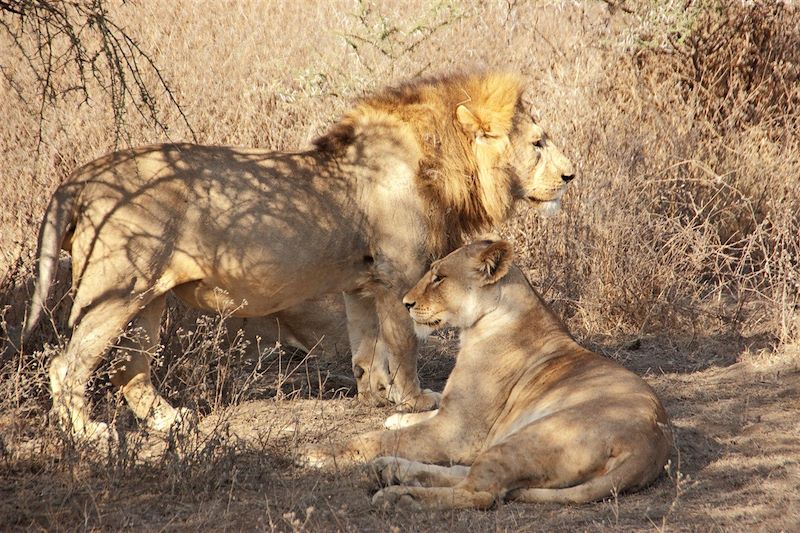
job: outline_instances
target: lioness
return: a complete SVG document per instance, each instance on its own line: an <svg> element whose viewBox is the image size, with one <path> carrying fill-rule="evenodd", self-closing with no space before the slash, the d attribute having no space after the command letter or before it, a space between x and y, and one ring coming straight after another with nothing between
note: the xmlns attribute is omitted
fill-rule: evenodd
<svg viewBox="0 0 800 533"><path fill-rule="evenodd" d="M466 246L433 263L430 270L403 299L419 331L450 325L460 328L461 347L454 368L446 384L438 411L393 415L385 424L393 430L369 432L332 450L319 445L306 450L305 460L312 465L343 464L371 460L383 483L390 485L374 495L374 504L398 503L423 508L485 508L504 498L530 502L586 502L649 484L661 473L671 449L671 435L667 416L656 394L643 380L614 362L582 348L573 339L562 322L547 307L518 268L512 266L512 248L506 241L483 241Z"/></svg>
<svg viewBox="0 0 800 533"><path fill-rule="evenodd" d="M28 336L42 313L61 246L72 254L74 302L69 321L73 334L64 354L54 357L49 372L55 412L62 424L83 436L106 434L107 425L89 420L84 395L86 382L108 349L132 321L143 333L121 341L128 352L111 374L135 414L159 430L169 427L180 414L159 395L151 383L148 356L158 343L160 322L168 290L190 305L209 310L233 308L237 316L264 316L325 293L344 292L358 393L422 410L437 406L439 394L421 390L416 371L416 338L401 299L433 258L457 247L464 237L498 224L509 216L517 199L547 209L555 209L574 172L572 164L552 143L521 103L522 83L510 74L487 74L417 82L365 98L306 152L279 153L258 149L180 144L148 146L111 153L75 171L54 193L39 233L38 279L24 331Z"/></svg>

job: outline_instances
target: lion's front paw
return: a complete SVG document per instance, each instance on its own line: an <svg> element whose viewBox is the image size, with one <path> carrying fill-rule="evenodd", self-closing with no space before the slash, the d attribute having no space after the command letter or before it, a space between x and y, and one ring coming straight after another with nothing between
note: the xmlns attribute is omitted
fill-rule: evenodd
<svg viewBox="0 0 800 533"><path fill-rule="evenodd" d="M416 511L421 510L422 507L413 495L402 486L393 486L382 489L375 494L372 499L372 504L383 508L398 507Z"/></svg>
<svg viewBox="0 0 800 533"><path fill-rule="evenodd" d="M383 391L376 392L368 390L363 391L359 391L357 398L363 404L372 407L379 407L387 405L391 402L390 401Z"/></svg>
<svg viewBox="0 0 800 533"><path fill-rule="evenodd" d="M75 437L81 441L96 444L116 444L118 441L118 434L109 425L103 422L91 421L87 421L80 429L76 428L74 432Z"/></svg>
<svg viewBox="0 0 800 533"><path fill-rule="evenodd" d="M412 462L402 458L389 456L385 456L374 459L369 465L380 485L384 487L394 485L408 484L408 476L411 470ZM418 483L413 484L418 486Z"/></svg>
<svg viewBox="0 0 800 533"><path fill-rule="evenodd" d="M398 410L403 411L409 411L416 412L429 411L438 408L442 395L429 389L423 389L419 395L411 397L398 406Z"/></svg>
<svg viewBox="0 0 800 533"><path fill-rule="evenodd" d="M173 408L165 404L158 409L153 409L149 418L148 416L147 424L150 429L157 432L166 433L170 431L180 432L189 430L189 428L196 427L198 422L198 417L196 413L190 409L184 408Z"/></svg>

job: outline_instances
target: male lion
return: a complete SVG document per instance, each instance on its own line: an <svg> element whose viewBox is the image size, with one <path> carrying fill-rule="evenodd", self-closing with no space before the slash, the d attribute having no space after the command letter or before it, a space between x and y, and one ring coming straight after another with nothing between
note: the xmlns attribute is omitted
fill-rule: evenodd
<svg viewBox="0 0 800 533"><path fill-rule="evenodd" d="M617 364L577 345L561 321L547 307L518 268L511 266L512 248L506 241L484 241L468 245L433 263L430 270L403 299L417 327L428 330L450 324L461 329L461 346L454 368L446 384L438 411L392 416L385 423L390 431L380 430L365 434L333 449L317 446L306 451L304 461L313 465L344 464L375 459L372 464L383 483L390 485L374 495L373 504L396 503L431 509L477 507L483 509L504 498L530 502L587 502L650 483L662 471L671 449L671 436L667 416L656 394L642 379Z"/></svg>
<svg viewBox="0 0 800 533"><path fill-rule="evenodd" d="M549 210L557 205L575 170L522 106L520 81L512 75L492 74L453 77L405 85L364 99L306 152L279 153L258 149L180 144L148 146L111 153L77 170L54 193L40 230L38 279L24 332L29 335L41 315L61 246L72 254L74 302L69 321L73 334L64 354L54 357L49 372L55 412L62 424L81 436L106 434L106 425L89 420L84 397L85 385L104 354L132 321L140 333L122 341L127 360L116 364L111 376L135 414L159 430L169 427L179 415L152 387L148 356L157 344L166 293L171 290L187 304L209 310L233 307L237 316L265 316L326 293L344 292L358 393L420 410L436 407L440 395L420 388L416 370L416 339L401 298L432 260L461 244L462 239L506 220L518 198Z"/></svg>

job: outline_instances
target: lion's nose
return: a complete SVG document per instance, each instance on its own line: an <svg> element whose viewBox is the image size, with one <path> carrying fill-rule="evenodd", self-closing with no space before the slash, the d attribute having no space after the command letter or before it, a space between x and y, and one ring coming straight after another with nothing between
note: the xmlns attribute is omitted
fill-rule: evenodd
<svg viewBox="0 0 800 533"><path fill-rule="evenodd" d="M562 180L567 183L574 179L575 177L575 173L571 174L562 175Z"/></svg>
<svg viewBox="0 0 800 533"><path fill-rule="evenodd" d="M405 301L403 302L407 310L409 311L415 306L415 302L411 302Z"/></svg>

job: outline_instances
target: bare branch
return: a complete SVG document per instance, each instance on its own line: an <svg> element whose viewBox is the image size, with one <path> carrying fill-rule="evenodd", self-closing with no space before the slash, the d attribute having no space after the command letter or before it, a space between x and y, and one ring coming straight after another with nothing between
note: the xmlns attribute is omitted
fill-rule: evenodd
<svg viewBox="0 0 800 533"><path fill-rule="evenodd" d="M74 92L81 93L83 105L89 102L91 93L98 87L110 98L115 122L115 143L119 142L126 130L126 114L130 104L145 123L153 125L169 136L167 122L163 119L158 104L166 94L167 103L178 111L180 118L196 141L196 135L174 92L154 60L127 31L108 17L107 0L68 1L64 0L0 0L0 32L5 33L24 60L23 64L33 75L36 81L36 105L39 122L37 149L42 145L46 108ZM30 106L14 77L13 70L0 64L0 73L11 85L22 102ZM72 76L67 82L61 74L66 72Z"/></svg>

